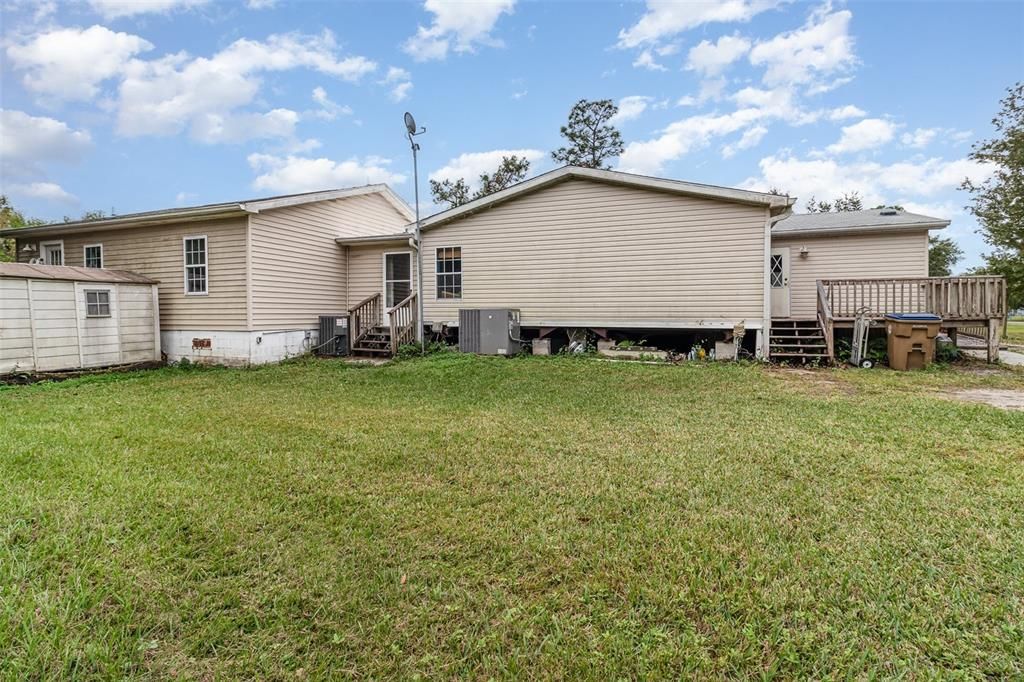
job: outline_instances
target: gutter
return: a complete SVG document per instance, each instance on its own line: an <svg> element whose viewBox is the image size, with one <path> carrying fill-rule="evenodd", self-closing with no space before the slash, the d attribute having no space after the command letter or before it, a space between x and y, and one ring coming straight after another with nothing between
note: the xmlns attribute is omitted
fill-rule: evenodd
<svg viewBox="0 0 1024 682"><path fill-rule="evenodd" d="M340 245L355 245L366 244L383 243L408 240L412 235L404 232L385 235L372 235L356 237L338 237L334 241Z"/></svg>
<svg viewBox="0 0 1024 682"><path fill-rule="evenodd" d="M937 229L942 229L949 226L950 221L937 221L939 222L901 225L886 225L821 229L793 230L772 230L772 238L785 238L792 237L797 238L830 237L848 235L857 235L900 232L916 232Z"/></svg>

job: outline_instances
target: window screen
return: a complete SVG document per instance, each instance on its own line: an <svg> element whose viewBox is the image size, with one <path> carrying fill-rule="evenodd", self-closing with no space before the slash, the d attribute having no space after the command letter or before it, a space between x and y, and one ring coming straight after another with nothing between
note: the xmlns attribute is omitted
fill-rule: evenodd
<svg viewBox="0 0 1024 682"><path fill-rule="evenodd" d="M461 247L445 247L436 249L436 299L462 299L462 264Z"/></svg>
<svg viewBox="0 0 1024 682"><path fill-rule="evenodd" d="M194 237L184 239L185 289L185 294L207 294L207 249L205 237Z"/></svg>
<svg viewBox="0 0 1024 682"><path fill-rule="evenodd" d="M87 317L93 318L98 317L110 317L110 310L109 291L103 290L98 291L85 291L86 301Z"/></svg>

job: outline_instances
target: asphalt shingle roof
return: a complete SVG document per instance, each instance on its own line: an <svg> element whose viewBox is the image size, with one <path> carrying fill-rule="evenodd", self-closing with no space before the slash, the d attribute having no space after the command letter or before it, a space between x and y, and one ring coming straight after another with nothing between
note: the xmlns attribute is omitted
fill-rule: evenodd
<svg viewBox="0 0 1024 682"><path fill-rule="evenodd" d="M840 231L849 230L908 228L935 229L948 226L948 220L902 211L895 211L891 209L873 209L869 210L822 213L793 214L775 224L773 234Z"/></svg>

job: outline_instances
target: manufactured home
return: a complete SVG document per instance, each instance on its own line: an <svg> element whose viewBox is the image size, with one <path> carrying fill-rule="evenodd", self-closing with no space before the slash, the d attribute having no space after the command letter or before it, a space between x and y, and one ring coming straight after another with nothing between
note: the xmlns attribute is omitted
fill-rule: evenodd
<svg viewBox="0 0 1024 682"><path fill-rule="evenodd" d="M928 231L945 228L949 221L889 209L833 214L793 215L794 197L602 170L563 167L422 220L419 245L411 209L384 184L130 215L92 221L9 230L0 235L16 238L18 260L128 269L159 280L162 345L168 357L243 365L271 361L316 348L319 316L345 320L352 351L387 355L422 332L457 335L460 309L505 308L516 311L523 336L540 337L585 328L601 336L629 333L690 333L708 339L741 337L759 357L833 358L835 329L851 325L859 311L876 317L889 312L940 312L948 327L985 325L994 334L1005 315L1005 289L1000 278L928 278ZM420 259L423 267L422 321L417 296Z"/></svg>

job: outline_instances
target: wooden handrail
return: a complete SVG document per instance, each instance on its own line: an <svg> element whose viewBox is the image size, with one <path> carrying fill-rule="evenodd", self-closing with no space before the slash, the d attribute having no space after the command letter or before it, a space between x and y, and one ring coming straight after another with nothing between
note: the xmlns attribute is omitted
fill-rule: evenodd
<svg viewBox="0 0 1024 682"><path fill-rule="evenodd" d="M381 325L381 294L377 293L368 297L349 310L349 349L353 349L359 341L375 327Z"/></svg>
<svg viewBox="0 0 1024 682"><path fill-rule="evenodd" d="M417 294L414 292L387 311L389 320L391 351L393 355L397 353L398 349L401 345L416 342L416 326L418 322L418 307L415 302Z"/></svg>
<svg viewBox="0 0 1024 682"><path fill-rule="evenodd" d="M828 295L823 282L819 280L817 283L817 319L820 326L825 337L826 345L826 349L830 362L834 362L835 358L834 339L834 319Z"/></svg>

